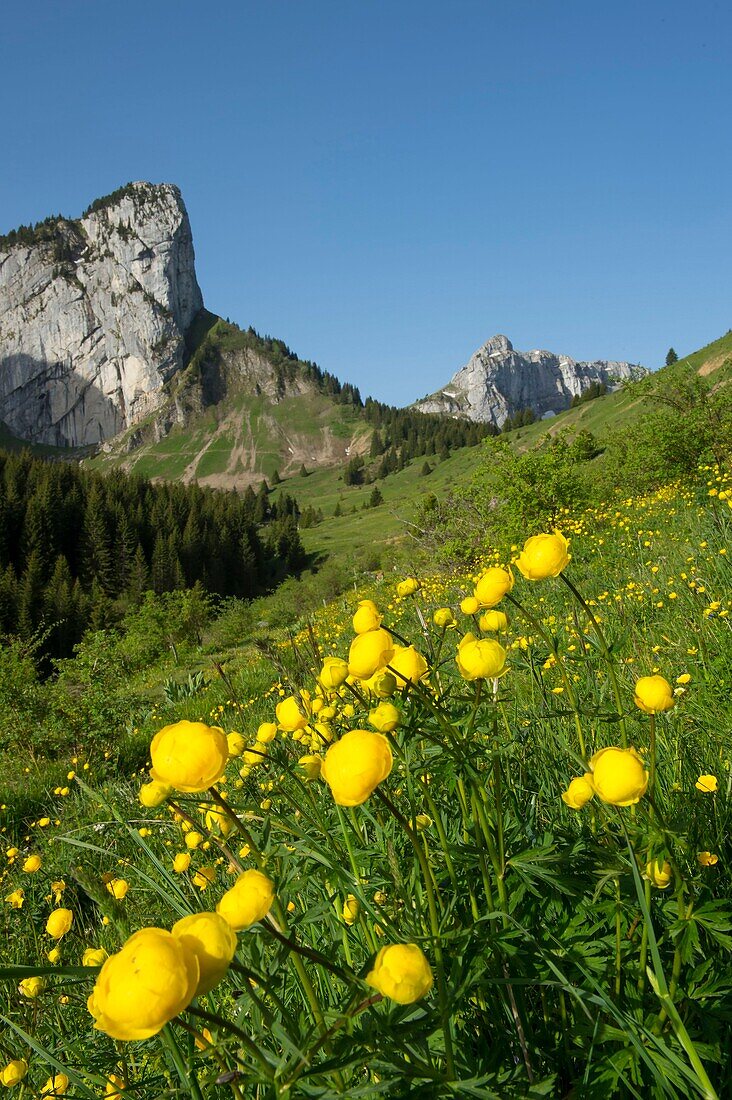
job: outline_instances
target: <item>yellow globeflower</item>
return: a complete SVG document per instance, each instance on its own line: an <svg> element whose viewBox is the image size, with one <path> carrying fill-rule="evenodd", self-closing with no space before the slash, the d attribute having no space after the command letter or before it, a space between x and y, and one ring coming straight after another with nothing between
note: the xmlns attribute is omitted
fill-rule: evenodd
<svg viewBox="0 0 732 1100"><path fill-rule="evenodd" d="M354 924L358 918L361 906L357 898L353 895L349 894L344 902L342 910L342 916L345 923L350 926Z"/></svg>
<svg viewBox="0 0 732 1100"><path fill-rule="evenodd" d="M718 780L714 775L708 774L700 775L695 785L696 789L704 793L715 793L718 789Z"/></svg>
<svg viewBox="0 0 732 1100"><path fill-rule="evenodd" d="M425 996L433 985L433 976L429 963L420 948L414 944L398 944L381 948L376 957L373 967L366 977L366 982L384 996L404 1005L413 1003Z"/></svg>
<svg viewBox="0 0 732 1100"><path fill-rule="evenodd" d="M309 781L317 779L320 775L322 764L322 757L317 754L308 754L299 758L298 765L304 774L304 778Z"/></svg>
<svg viewBox="0 0 732 1100"><path fill-rule="evenodd" d="M675 702L672 686L666 679L659 675L642 677L637 681L635 686L634 701L637 707L647 714L665 711L673 707Z"/></svg>
<svg viewBox="0 0 732 1100"><path fill-rule="evenodd" d="M212 865L206 865L199 868L193 876L192 881L195 886L202 891L206 890L216 879L216 868Z"/></svg>
<svg viewBox="0 0 732 1100"><path fill-rule="evenodd" d="M239 757L245 748L246 741L242 734L236 731L231 731L227 736L227 745L230 758L231 757Z"/></svg>
<svg viewBox="0 0 732 1100"><path fill-rule="evenodd" d="M349 732L329 747L324 759L321 774L330 787L335 803L344 806L360 806L373 792L380 782L388 776L392 768L393 760L388 741L382 734L359 729Z"/></svg>
<svg viewBox="0 0 732 1100"><path fill-rule="evenodd" d="M104 1096L106 1100L123 1100L122 1093L127 1087L123 1078L115 1074L111 1074L108 1078L106 1083Z"/></svg>
<svg viewBox="0 0 732 1100"><path fill-rule="evenodd" d="M6 1087L12 1087L20 1083L25 1077L28 1071L28 1063L23 1059L13 1059L6 1064L0 1071L0 1083Z"/></svg>
<svg viewBox="0 0 732 1100"><path fill-rule="evenodd" d="M397 689L397 681L395 676L386 668L382 668L376 672L370 677L362 682L362 687L366 689L373 695L381 699L386 699L393 695Z"/></svg>
<svg viewBox="0 0 732 1100"><path fill-rule="evenodd" d="M61 958L61 952L59 948L52 948L47 954L47 960L53 965L57 965Z"/></svg>
<svg viewBox="0 0 732 1100"><path fill-rule="evenodd" d="M382 617L374 602L370 600L361 600L352 620L353 629L356 634L361 634L378 629L381 625Z"/></svg>
<svg viewBox="0 0 732 1100"><path fill-rule="evenodd" d="M491 632L495 633L508 631L508 617L504 612L496 610L488 610L482 614L479 620L479 625L481 630L488 633Z"/></svg>
<svg viewBox="0 0 732 1100"><path fill-rule="evenodd" d="M204 840L203 835L199 832L194 830L186 833L185 838L185 843L188 848L192 850L196 849Z"/></svg>
<svg viewBox="0 0 732 1100"><path fill-rule="evenodd" d="M447 628L455 624L456 620L452 611L449 607L443 607L436 610L433 615L433 621L436 626L443 628Z"/></svg>
<svg viewBox="0 0 732 1100"><path fill-rule="evenodd" d="M467 633L459 644L456 658L456 662L461 675L465 680L471 680L500 677L506 670L506 651L498 642L492 639L476 639L472 633Z"/></svg>
<svg viewBox="0 0 732 1100"><path fill-rule="evenodd" d="M514 586L514 579L511 571L497 567L491 567L480 577L475 587L474 596L481 608L491 608L498 604Z"/></svg>
<svg viewBox="0 0 732 1100"><path fill-rule="evenodd" d="M395 646L393 654L388 663L390 669L396 676L399 687L403 687L408 683L417 683L428 673L428 664L424 657L412 646L407 647Z"/></svg>
<svg viewBox="0 0 732 1100"><path fill-rule="evenodd" d="M577 777L572 779L567 790L563 792L561 796L566 805L571 808L577 810L582 809L587 802L592 799L595 793L591 773L585 773L584 777Z"/></svg>
<svg viewBox="0 0 732 1100"><path fill-rule="evenodd" d="M61 1072L49 1077L45 1084L42 1088L40 1093L40 1097L62 1097L66 1095L70 1084L70 1079L65 1073Z"/></svg>
<svg viewBox="0 0 732 1100"><path fill-rule="evenodd" d="M174 872L179 874L187 871L190 866L191 861L191 857L189 853L177 853L174 858L173 863L173 868Z"/></svg>
<svg viewBox="0 0 732 1100"><path fill-rule="evenodd" d="M649 861L646 865L643 877L647 879L655 887L662 890L667 888L672 880L673 874L671 864L667 861L657 861Z"/></svg>
<svg viewBox="0 0 732 1100"><path fill-rule="evenodd" d="M40 856L37 854L30 854L23 863L23 871L27 873L35 873L41 866L42 861Z"/></svg>
<svg viewBox="0 0 732 1100"><path fill-rule="evenodd" d="M200 722L181 721L163 728L155 735L151 745L152 767L150 773L153 779L186 793L203 791L219 780L225 769L228 758L228 745L226 735L219 727L212 727Z"/></svg>
<svg viewBox="0 0 732 1100"><path fill-rule="evenodd" d="M399 724L401 719L401 715L397 707L391 703L383 700L378 706L370 712L368 718L369 724L373 726L378 732L383 733L392 732Z"/></svg>
<svg viewBox="0 0 732 1100"><path fill-rule="evenodd" d="M338 689L345 681L348 675L348 663L339 657L325 657L319 676L320 682L326 690L330 691Z"/></svg>
<svg viewBox="0 0 732 1100"><path fill-rule="evenodd" d="M172 786L152 780L141 787L138 796L141 803L145 808L157 808L165 802L172 792Z"/></svg>
<svg viewBox="0 0 732 1100"><path fill-rule="evenodd" d="M592 773L592 782L596 792L602 801L619 806L627 806L636 804L646 791L649 777L642 760L634 748L624 749L617 747L606 747L595 753L590 762Z"/></svg>
<svg viewBox="0 0 732 1100"><path fill-rule="evenodd" d="M103 948L86 948L83 954L82 963L83 967L101 967L108 957L107 951Z"/></svg>
<svg viewBox="0 0 732 1100"><path fill-rule="evenodd" d="M556 530L551 534L545 533L529 538L515 563L526 580L537 580L558 576L570 562L571 556L568 552L569 542L560 531Z"/></svg>
<svg viewBox="0 0 732 1100"><path fill-rule="evenodd" d="M73 921L73 914L71 910L66 908L56 908L49 916L46 925L46 932L53 938L59 940L68 932L72 925Z"/></svg>
<svg viewBox="0 0 732 1100"><path fill-rule="evenodd" d="M388 664L394 652L394 646L391 634L383 628L379 628L364 633L358 634L351 644L349 652L349 673L358 679L367 680Z"/></svg>
<svg viewBox="0 0 732 1100"><path fill-rule="evenodd" d="M112 878L106 885L107 891L117 900L123 900L127 894L129 889L129 885L127 881L123 879Z"/></svg>
<svg viewBox="0 0 732 1100"><path fill-rule="evenodd" d="M297 700L294 696L289 696L276 705L276 716L279 727L286 732L293 733L306 727L308 723L307 718L303 715Z"/></svg>
<svg viewBox="0 0 732 1100"><path fill-rule="evenodd" d="M20 993L25 997L29 999L35 999L43 993L46 987L46 982L45 978L38 976L31 976L20 981L18 988Z"/></svg>
<svg viewBox="0 0 732 1100"><path fill-rule="evenodd" d="M195 995L199 979L199 964L196 955L179 939L170 932L151 926L134 933L117 953L108 958L102 967L87 1003L89 1011L95 1020L95 1028L116 1039L125 1041L142 1040L158 1033L162 1027L186 1008Z"/></svg>
<svg viewBox="0 0 732 1100"><path fill-rule="evenodd" d="M224 838L228 837L233 828L233 823L230 817L222 807L215 806L206 810L205 817L205 821L206 827L210 833L220 833Z"/></svg>
<svg viewBox="0 0 732 1100"><path fill-rule="evenodd" d="M697 859L700 865L704 867L717 865L719 857L715 854L708 851L702 851L697 854Z"/></svg>
<svg viewBox="0 0 732 1100"><path fill-rule="evenodd" d="M477 598L473 596L468 596L463 599L460 604L460 609L463 614L468 615L474 615L480 608L480 604Z"/></svg>
<svg viewBox="0 0 732 1100"><path fill-rule="evenodd" d="M227 921L219 913L201 912L180 919L172 926L172 933L196 956L199 966L199 979L195 995L199 996L212 990L225 975L234 956L237 944L236 935Z"/></svg>
<svg viewBox="0 0 732 1100"><path fill-rule="evenodd" d="M217 906L217 913L236 931L241 931L251 926L264 918L271 908L275 895L274 882L260 871L253 869L249 869L240 875L232 888L224 894Z"/></svg>
<svg viewBox="0 0 732 1100"><path fill-rule="evenodd" d="M276 738L277 732L277 723L266 722L260 724L257 730L256 739L260 744L267 744L271 742Z"/></svg>
<svg viewBox="0 0 732 1100"><path fill-rule="evenodd" d="M400 597L406 597L415 593L420 587L420 582L413 577L409 577L398 583L396 587L396 594Z"/></svg>

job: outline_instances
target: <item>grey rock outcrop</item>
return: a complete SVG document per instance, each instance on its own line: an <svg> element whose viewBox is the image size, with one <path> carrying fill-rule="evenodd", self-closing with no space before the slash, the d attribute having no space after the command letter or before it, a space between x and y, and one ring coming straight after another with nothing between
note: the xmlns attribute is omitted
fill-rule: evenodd
<svg viewBox="0 0 732 1100"><path fill-rule="evenodd" d="M178 188L168 184L134 183L95 203L80 220L51 219L32 230L19 230L0 241L0 418L19 438L60 446L86 446L110 438L152 413L163 400L162 387L184 364L186 333L203 304L196 278L190 223Z"/></svg>
<svg viewBox="0 0 732 1100"><path fill-rule="evenodd" d="M541 350L517 352L506 336L496 335L475 353L464 367L455 374L447 386L413 405L418 411L465 417L474 421L491 422L500 427L509 416L521 410L531 409L538 418L557 413L569 407L573 397L580 396L594 383L602 383L610 389L646 373L644 368L629 363L608 361L578 362L570 357Z"/></svg>

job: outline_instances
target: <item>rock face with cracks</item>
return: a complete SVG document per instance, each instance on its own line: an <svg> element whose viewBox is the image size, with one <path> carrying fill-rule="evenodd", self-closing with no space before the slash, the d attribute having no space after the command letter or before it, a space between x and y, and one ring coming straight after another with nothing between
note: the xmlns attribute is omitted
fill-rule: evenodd
<svg viewBox="0 0 732 1100"><path fill-rule="evenodd" d="M625 362L604 361L578 362L570 357L541 350L517 352L506 336L496 335L475 353L464 367L455 374L446 387L415 403L413 407L422 412L465 417L474 421L491 422L500 427L509 416L521 410L530 409L539 417L555 414L569 407L573 397L580 396L594 383L603 383L610 389L646 373L645 368Z"/></svg>
<svg viewBox="0 0 732 1100"><path fill-rule="evenodd" d="M0 240L0 418L17 437L33 442L69 447L96 445L139 422L162 404L164 383L184 365L186 333L203 304L195 273L193 244L189 220L178 188L170 184L152 185L138 181L97 202L78 220L50 219L33 229L17 231Z"/></svg>

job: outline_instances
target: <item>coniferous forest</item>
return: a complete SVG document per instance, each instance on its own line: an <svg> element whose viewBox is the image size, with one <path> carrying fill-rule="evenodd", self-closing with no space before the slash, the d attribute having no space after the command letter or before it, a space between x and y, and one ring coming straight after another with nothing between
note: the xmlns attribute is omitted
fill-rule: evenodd
<svg viewBox="0 0 732 1100"><path fill-rule="evenodd" d="M103 477L67 463L51 463L32 457L30 453L0 454L0 630L27 639L43 633L42 651L53 657L69 656L86 629L101 629L114 623L127 608L140 602L146 589L159 593L199 586L217 596L255 597L304 564L304 554L297 529L298 505L287 496L270 505L265 483L257 494L251 488L243 495L175 484L156 484L117 471Z"/></svg>

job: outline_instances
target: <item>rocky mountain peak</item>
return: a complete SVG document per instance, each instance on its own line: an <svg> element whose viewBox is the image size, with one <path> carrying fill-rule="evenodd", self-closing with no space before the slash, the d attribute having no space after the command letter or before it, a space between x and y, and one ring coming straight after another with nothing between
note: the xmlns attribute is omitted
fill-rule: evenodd
<svg viewBox="0 0 732 1100"><path fill-rule="evenodd" d="M93 202L79 219L51 218L33 227L21 227L0 238L0 418L19 438L61 446L85 446L110 438L158 408L164 383L184 365L185 335L203 304L196 277L190 222L178 187L137 181Z"/></svg>
<svg viewBox="0 0 732 1100"><path fill-rule="evenodd" d="M516 351L507 336L497 334L484 344L441 390L415 403L413 407L423 412L465 417L472 420L492 423L500 427L508 417L521 410L531 409L537 417L553 415L569 407L573 397L582 395L593 383L601 383L610 389L645 373L644 368L626 362L606 361L578 362L571 357L544 350L524 352Z"/></svg>

